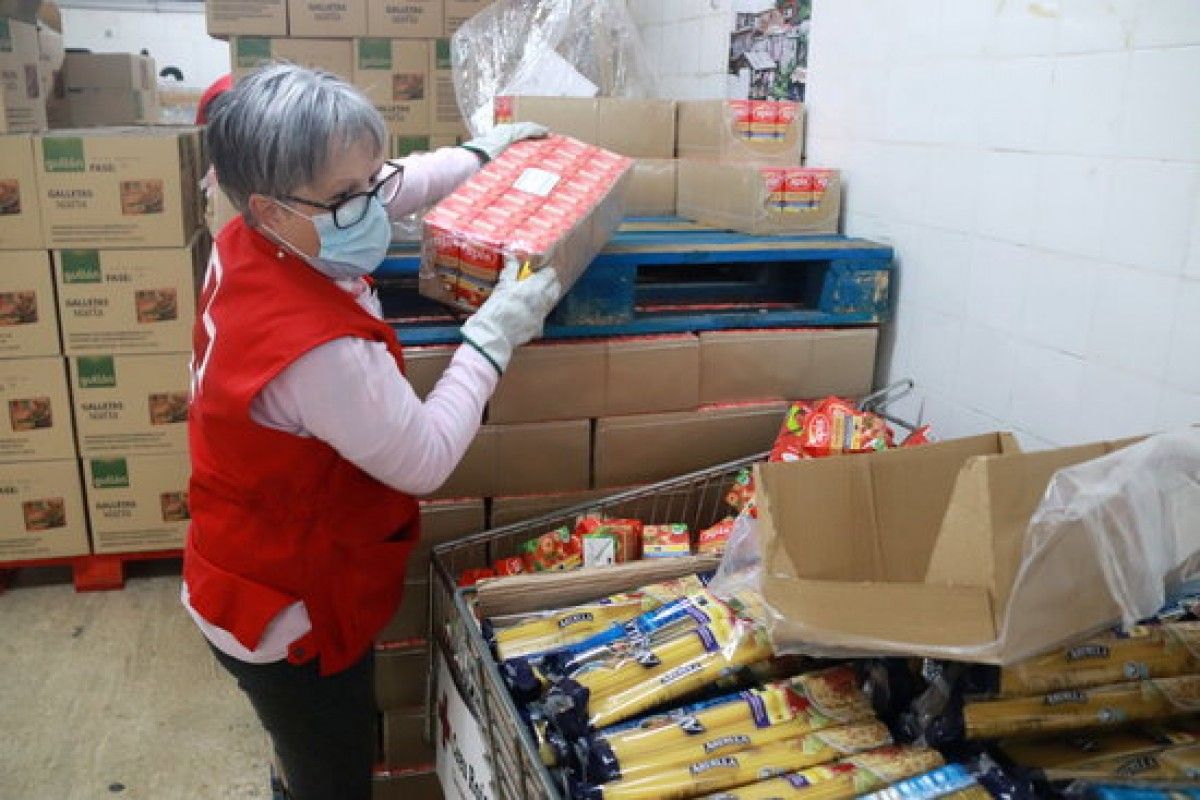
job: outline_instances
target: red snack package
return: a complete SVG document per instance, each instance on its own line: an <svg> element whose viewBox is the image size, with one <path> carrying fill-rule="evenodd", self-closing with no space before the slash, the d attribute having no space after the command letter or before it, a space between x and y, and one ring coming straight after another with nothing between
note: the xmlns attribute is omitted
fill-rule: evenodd
<svg viewBox="0 0 1200 800"><path fill-rule="evenodd" d="M469 587L486 578L496 577L496 573L490 568L476 568L464 570L459 576L458 587Z"/></svg>
<svg viewBox="0 0 1200 800"><path fill-rule="evenodd" d="M734 509L740 512L753 502L754 490L753 474L751 468L743 468L736 475L732 484L725 497L725 502Z"/></svg>
<svg viewBox="0 0 1200 800"><path fill-rule="evenodd" d="M774 462L781 461L796 461L807 457L803 449L803 442L804 422L812 410L811 406L803 401L796 401L791 404L774 443L768 461Z"/></svg>
<svg viewBox="0 0 1200 800"><path fill-rule="evenodd" d="M565 526L563 526L522 544L521 548L528 569L535 572L557 570L570 570L582 566L582 551L581 538Z"/></svg>
<svg viewBox="0 0 1200 800"><path fill-rule="evenodd" d="M603 563L621 563L637 560L641 557L641 552L643 525L640 520L607 518L593 515L579 517L575 525L574 533L582 539L583 556L585 566L594 566ZM603 558L605 548L598 542L590 548L593 555L589 560L589 539L598 540L604 538L610 539L612 543L612 559Z"/></svg>
<svg viewBox="0 0 1200 800"><path fill-rule="evenodd" d="M868 412L862 412L848 402L836 397L831 397L823 401L805 419L801 445L807 455L817 457L840 453L861 453L887 449L894 446L891 432L882 418Z"/></svg>
<svg viewBox="0 0 1200 800"><path fill-rule="evenodd" d="M697 539L697 553L717 556L722 555L724 551L735 522L734 517L727 517L712 526L700 532Z"/></svg>
<svg viewBox="0 0 1200 800"><path fill-rule="evenodd" d="M921 445L930 443L933 439L931 438L929 425L925 425L911 432L901 443L899 447L908 447Z"/></svg>
<svg viewBox="0 0 1200 800"><path fill-rule="evenodd" d="M493 568L495 576L505 576L521 574L528 572L525 562L522 557L514 556L500 559L494 562Z"/></svg>

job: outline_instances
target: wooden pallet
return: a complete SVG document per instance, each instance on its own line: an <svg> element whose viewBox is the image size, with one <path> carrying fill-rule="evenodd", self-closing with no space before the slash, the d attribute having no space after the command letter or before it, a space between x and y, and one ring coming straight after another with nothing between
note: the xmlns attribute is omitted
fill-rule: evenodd
<svg viewBox="0 0 1200 800"><path fill-rule="evenodd" d="M92 554L69 557L30 560L0 563L0 594L8 588L15 573L20 569L47 567L68 567L72 570L74 587L77 592L115 590L124 588L127 565L134 562L182 558L182 549L114 554Z"/></svg>
<svg viewBox="0 0 1200 800"><path fill-rule="evenodd" d="M889 316L893 265L893 249L877 243L837 236L751 236L727 232L672 218L629 220L560 303L546 324L545 339L650 334L740 328L848 326L878 324ZM415 287L420 258L415 250L396 249L377 271L385 310L406 345L457 342L459 318L443 307L416 294Z"/></svg>

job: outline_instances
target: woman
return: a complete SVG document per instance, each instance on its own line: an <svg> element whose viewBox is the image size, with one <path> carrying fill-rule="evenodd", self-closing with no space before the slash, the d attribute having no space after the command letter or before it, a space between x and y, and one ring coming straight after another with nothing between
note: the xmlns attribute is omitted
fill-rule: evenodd
<svg viewBox="0 0 1200 800"><path fill-rule="evenodd" d="M483 409L514 349L537 335L561 291L552 269L518 281L506 270L488 302L461 327L464 341L434 391L421 403L404 377L401 350L364 276L379 266L390 241L390 217L405 215L435 202L516 139L545 134L540 126L503 126L465 145L385 164L386 130L379 114L357 90L329 75L285 64L263 69L239 82L212 109L206 137L219 183L241 214L217 235L199 304L192 362L192 396L189 419L191 525L185 551L183 600L222 664L239 682L271 736L290 796L299 800L368 798L375 750L372 641L400 604L407 556L418 536L417 496L433 491L448 477L477 431Z"/></svg>

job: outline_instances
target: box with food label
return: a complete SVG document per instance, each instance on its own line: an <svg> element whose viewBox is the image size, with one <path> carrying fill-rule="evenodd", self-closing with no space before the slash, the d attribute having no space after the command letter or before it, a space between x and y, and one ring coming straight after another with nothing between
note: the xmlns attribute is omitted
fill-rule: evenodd
<svg viewBox="0 0 1200 800"><path fill-rule="evenodd" d="M0 358L54 355L62 352L59 340L57 310L54 303L54 290L49 258L45 250L0 250Z"/></svg>
<svg viewBox="0 0 1200 800"><path fill-rule="evenodd" d="M32 559L55 558L83 555L90 551L78 460L61 460L0 464L0 563Z"/></svg>
<svg viewBox="0 0 1200 800"><path fill-rule="evenodd" d="M0 135L0 249L34 250L44 248L46 244L43 229L34 162L34 139L27 134Z"/></svg>
<svg viewBox="0 0 1200 800"><path fill-rule="evenodd" d="M5 108L1 116L5 121L5 127L0 129L0 133L28 133L44 130L47 126L46 104L39 76L40 48L37 30L34 25L0 15L0 104Z"/></svg>
<svg viewBox="0 0 1200 800"><path fill-rule="evenodd" d="M288 33L289 37L350 37L366 35L367 31L368 0L287 0Z"/></svg>
<svg viewBox="0 0 1200 800"><path fill-rule="evenodd" d="M633 160L564 136L517 142L442 201L425 216L419 287L424 295L468 312L477 308L488 298L504 266L516 263L525 275L547 266L557 270L564 292L568 290L612 235L623 216L623 197Z"/></svg>
<svg viewBox="0 0 1200 800"><path fill-rule="evenodd" d="M221 38L238 35L271 36L283 37L288 34L287 2L283 0L206 0L205 4L207 30L210 36Z"/></svg>
<svg viewBox="0 0 1200 800"><path fill-rule="evenodd" d="M40 460L66 459L74 457L74 440L65 365L61 356L0 360L0 408L4 415L0 428L0 463Z"/></svg>
<svg viewBox="0 0 1200 800"><path fill-rule="evenodd" d="M727 163L740 163L783 166L801 166L805 112L803 104L786 101L756 100L699 100L679 102L677 118L677 155L681 158L711 160Z"/></svg>
<svg viewBox="0 0 1200 800"><path fill-rule="evenodd" d="M186 451L161 455L125 455L85 458L83 463L88 512L96 553L172 550L182 547L190 519L188 500L189 458Z"/></svg>
<svg viewBox="0 0 1200 800"><path fill-rule="evenodd" d="M838 170L807 167L766 167L746 164L713 162L696 160L680 160L678 167L677 194L677 211L680 216L710 225L755 235L798 233L837 233L840 219L841 185Z"/></svg>
<svg viewBox="0 0 1200 800"><path fill-rule="evenodd" d="M349 81L353 73L352 42L349 38L324 39L280 38L256 36L238 36L231 39L232 76L235 81L242 79L251 72L265 65L279 61L288 62L311 69L323 70Z"/></svg>
<svg viewBox="0 0 1200 800"><path fill-rule="evenodd" d="M189 393L188 352L156 355L97 355L77 356L69 359L79 450L81 455L102 457L116 454L176 453L185 451Z"/></svg>
<svg viewBox="0 0 1200 800"><path fill-rule="evenodd" d="M388 127L389 135L428 136L431 132L431 93L429 44L425 41L376 38L360 38L353 41L353 83L372 103L380 113Z"/></svg>

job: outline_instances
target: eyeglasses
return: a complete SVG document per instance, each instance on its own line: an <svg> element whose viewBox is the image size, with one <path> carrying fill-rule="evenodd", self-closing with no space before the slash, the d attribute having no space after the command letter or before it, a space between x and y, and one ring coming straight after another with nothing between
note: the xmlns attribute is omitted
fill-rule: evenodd
<svg viewBox="0 0 1200 800"><path fill-rule="evenodd" d="M388 160L384 166L393 168L391 172L377 182L371 190L350 195L340 202L329 204L289 195L284 195L282 199L325 210L332 214L335 227L345 229L357 224L366 216L371 199L376 199L385 206L395 199L402 184L403 165Z"/></svg>

